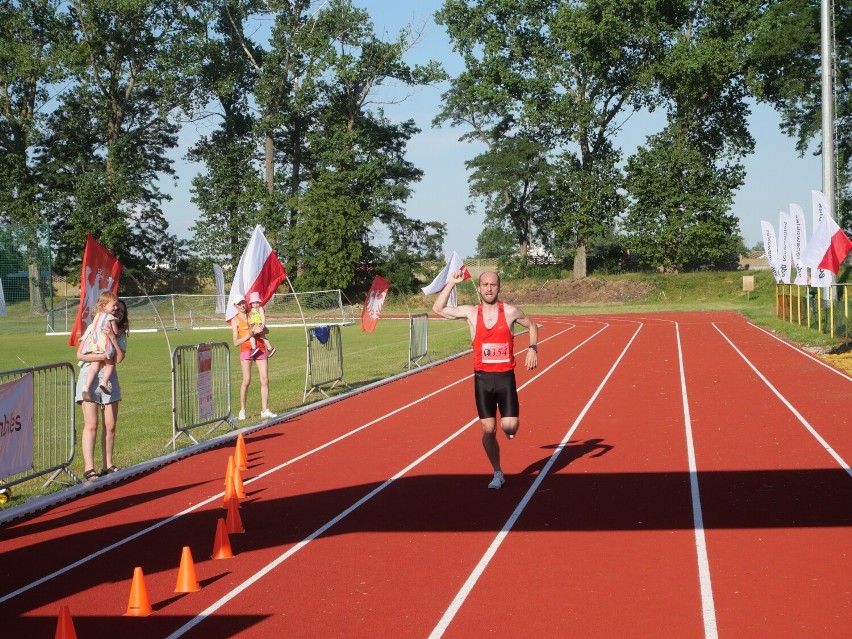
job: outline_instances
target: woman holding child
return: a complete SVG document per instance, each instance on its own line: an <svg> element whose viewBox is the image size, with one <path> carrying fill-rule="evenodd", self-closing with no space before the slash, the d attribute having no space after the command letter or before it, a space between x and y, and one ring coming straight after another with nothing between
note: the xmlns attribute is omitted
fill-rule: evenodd
<svg viewBox="0 0 852 639"><path fill-rule="evenodd" d="M112 459L121 393L116 366L102 368L90 383L90 368L94 363L101 364L109 359L108 352L89 352L85 343L81 342L77 355L81 365L76 391L76 402L81 405L84 421L81 442L84 465L84 481L92 481L99 476L117 472L119 468L114 464ZM121 363L126 353L129 322L126 304L111 293L105 293L100 297L109 296L114 303L112 314L114 327L104 330L114 330L113 338L117 347L114 357L115 364ZM102 414L103 428L101 439L103 468L99 474L94 468L94 450L98 432L99 419ZM105 372L109 373L108 379L102 379Z"/></svg>
<svg viewBox="0 0 852 639"><path fill-rule="evenodd" d="M242 373L242 381L240 389L240 410L237 419L241 421L246 419L246 407L248 391L251 382L252 370L252 363L256 364L259 372L261 389L261 402L262 408L261 417L267 419L278 416L268 408L269 385L268 374L268 355L265 341L262 337L265 327L261 324L253 324L250 320L248 314L248 306L245 299L241 299L234 304L237 311L236 315L231 319L233 344L240 347L240 361ZM251 346L254 339L256 346Z"/></svg>

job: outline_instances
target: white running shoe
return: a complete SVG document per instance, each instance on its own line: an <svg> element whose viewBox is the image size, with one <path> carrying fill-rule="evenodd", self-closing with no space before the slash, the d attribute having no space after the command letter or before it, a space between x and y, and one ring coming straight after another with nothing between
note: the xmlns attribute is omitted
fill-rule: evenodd
<svg viewBox="0 0 852 639"><path fill-rule="evenodd" d="M488 488L491 489L500 489L505 482L503 473L500 471L496 471L491 482L489 483Z"/></svg>
<svg viewBox="0 0 852 639"><path fill-rule="evenodd" d="M265 410L261 412L261 417L267 419L274 418L278 416L277 414L268 409Z"/></svg>
<svg viewBox="0 0 852 639"><path fill-rule="evenodd" d="M244 410L240 410L238 414L237 420L240 421L244 421L246 418L246 414Z"/></svg>

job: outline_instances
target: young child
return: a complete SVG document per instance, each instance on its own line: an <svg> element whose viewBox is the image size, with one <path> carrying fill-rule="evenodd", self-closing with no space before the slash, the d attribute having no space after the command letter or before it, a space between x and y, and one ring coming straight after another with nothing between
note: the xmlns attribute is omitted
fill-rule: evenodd
<svg viewBox="0 0 852 639"><path fill-rule="evenodd" d="M112 391L110 379L115 365L115 356L117 349L116 336L118 332L116 318L114 314L118 305L118 297L110 291L104 291L99 297L94 310L95 316L81 338L81 352L86 354L105 353L108 358L103 361L90 363L84 389L82 395L84 400L89 401L89 391L98 374L102 372L100 387L101 391L109 395Z"/></svg>
<svg viewBox="0 0 852 639"><path fill-rule="evenodd" d="M259 335L263 340L268 358L272 357L276 350L265 336L268 335L268 330L265 326L265 313L261 303L261 296L257 291L250 294L249 302L252 309L248 313L248 318L250 326L262 326L263 330ZM252 350L250 354L251 358L255 358L262 352L257 345L257 339L254 334L250 339Z"/></svg>

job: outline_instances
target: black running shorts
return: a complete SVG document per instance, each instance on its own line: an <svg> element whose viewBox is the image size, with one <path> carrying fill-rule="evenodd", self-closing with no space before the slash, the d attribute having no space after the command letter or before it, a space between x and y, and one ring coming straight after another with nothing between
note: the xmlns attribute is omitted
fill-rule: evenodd
<svg viewBox="0 0 852 639"><path fill-rule="evenodd" d="M474 371L475 385L475 398L479 419L496 418L498 407L501 417L519 417L519 404L514 371L500 372L494 372Z"/></svg>

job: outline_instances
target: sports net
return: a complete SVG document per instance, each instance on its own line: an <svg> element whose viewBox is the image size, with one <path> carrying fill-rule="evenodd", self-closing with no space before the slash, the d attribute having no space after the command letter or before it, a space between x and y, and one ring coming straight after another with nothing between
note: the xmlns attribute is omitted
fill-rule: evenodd
<svg viewBox="0 0 852 639"><path fill-rule="evenodd" d="M45 225L33 225L12 223L0 228L0 332L20 332L35 326L50 330L53 322L53 311L54 293L53 289L49 227Z"/></svg>
<svg viewBox="0 0 852 639"><path fill-rule="evenodd" d="M162 330L159 315L166 330L194 330L227 328L222 311L217 313L217 300L222 301L215 295L168 294L132 297L121 297L127 305L132 330ZM353 323L352 305L344 304L342 292L338 289L332 290L275 294L264 308L267 325L271 327L293 327L329 325L347 325ZM67 300L56 310L54 325L57 332L69 332L76 316L79 300Z"/></svg>

